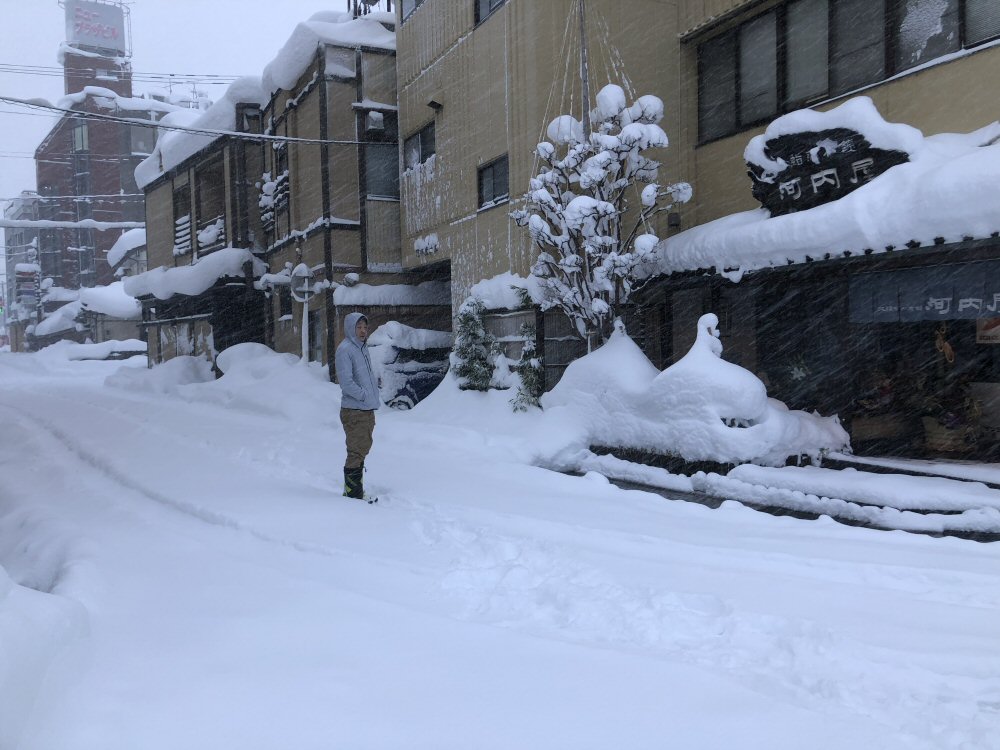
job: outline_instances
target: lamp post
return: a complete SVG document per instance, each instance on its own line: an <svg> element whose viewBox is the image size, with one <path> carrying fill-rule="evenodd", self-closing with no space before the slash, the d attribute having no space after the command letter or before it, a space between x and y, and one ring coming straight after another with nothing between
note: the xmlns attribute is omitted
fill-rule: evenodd
<svg viewBox="0 0 1000 750"><path fill-rule="evenodd" d="M309 360L309 302L316 290L312 284L313 272L305 263L299 263L291 272L290 292L295 300L302 303L302 320L301 329L302 337L301 341L302 361L306 364Z"/></svg>

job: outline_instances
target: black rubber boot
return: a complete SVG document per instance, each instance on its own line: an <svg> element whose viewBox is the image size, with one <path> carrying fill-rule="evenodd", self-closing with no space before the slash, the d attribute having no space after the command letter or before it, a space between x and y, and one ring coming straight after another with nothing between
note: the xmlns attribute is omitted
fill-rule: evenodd
<svg viewBox="0 0 1000 750"><path fill-rule="evenodd" d="M356 468L344 468L344 496L356 499L364 499L363 486L363 467Z"/></svg>

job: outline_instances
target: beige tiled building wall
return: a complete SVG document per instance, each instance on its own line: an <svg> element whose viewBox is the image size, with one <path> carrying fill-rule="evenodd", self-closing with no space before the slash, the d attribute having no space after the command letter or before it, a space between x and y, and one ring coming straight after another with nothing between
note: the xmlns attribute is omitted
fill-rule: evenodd
<svg viewBox="0 0 1000 750"><path fill-rule="evenodd" d="M578 29L571 0L509 0L477 25L473 1L425 0L397 29L401 140L434 122L436 153L430 161L404 172L401 182L403 263L408 269L450 260L454 306L462 302L474 282L511 270L526 276L537 254L526 233L508 217L536 169L533 152L551 119L568 112L581 117ZM592 98L607 82L622 85L631 95L654 94L664 99L667 115L662 125L670 136L682 118L677 106L677 6L672 0L629 0L626 11L619 0L591 0L586 4ZM478 168L504 155L508 155L511 202L486 209L478 208ZM669 179L683 178L672 148L665 153L664 175ZM415 244L433 234L439 243L436 252L417 254Z"/></svg>

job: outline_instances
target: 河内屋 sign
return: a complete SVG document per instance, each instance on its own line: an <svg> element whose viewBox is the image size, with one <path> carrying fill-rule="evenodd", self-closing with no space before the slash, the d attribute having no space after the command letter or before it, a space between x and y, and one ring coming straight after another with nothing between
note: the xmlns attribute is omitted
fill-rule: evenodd
<svg viewBox="0 0 1000 750"><path fill-rule="evenodd" d="M1000 317L1000 261L979 261L968 263L893 271L857 274L850 279L849 287L850 322L855 323L908 322L928 320L980 320Z"/></svg>
<svg viewBox="0 0 1000 750"><path fill-rule="evenodd" d="M67 42L72 45L100 48L104 50L112 50L123 55L126 54L126 39L123 6L87 0L65 0L66 26Z"/></svg>
<svg viewBox="0 0 1000 750"><path fill-rule="evenodd" d="M766 141L763 154L774 163L783 164L781 171L769 171L768 166L747 162L754 197L774 216L805 210L839 199L867 183L893 166L907 162L910 156L903 151L874 148L862 134L848 128L834 128L815 132L802 132L779 136Z"/></svg>

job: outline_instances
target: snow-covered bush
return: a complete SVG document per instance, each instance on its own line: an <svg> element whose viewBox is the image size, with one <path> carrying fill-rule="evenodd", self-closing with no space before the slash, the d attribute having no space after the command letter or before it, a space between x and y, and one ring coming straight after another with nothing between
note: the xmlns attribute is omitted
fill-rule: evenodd
<svg viewBox="0 0 1000 750"><path fill-rule="evenodd" d="M620 322L604 347L570 364L557 386L540 400L548 413L558 409L570 410L586 420L587 439L593 444L640 449L679 456L687 460L782 465L791 457L819 457L828 451L849 449L849 438L836 418L790 410L781 402L768 397L763 383L749 371L722 359L716 316L710 313L699 318L697 337L689 352L678 362L660 373L626 334Z"/></svg>
<svg viewBox="0 0 1000 750"><path fill-rule="evenodd" d="M452 368L461 389L484 391L489 390L494 379L494 372L499 348L495 337L485 328L484 321L485 305L479 298L471 297L461 306L456 323L455 345L450 358Z"/></svg>
<svg viewBox="0 0 1000 750"><path fill-rule="evenodd" d="M606 336L609 322L617 315L619 306L627 300L640 267L652 264L652 251L659 240L650 227L654 216L690 199L691 187L684 182L663 187L657 183L659 163L643 155L649 149L668 147L668 138L658 124L663 116L663 102L655 96L641 96L630 107L620 86L607 85L597 94L597 107L591 114L594 132L585 134L581 123L567 114L554 119L547 128L549 140L538 144L535 153L543 164L524 197L526 208L511 213L517 224L528 227L532 238L541 251L532 271L543 289L542 309L559 308L572 320L576 334L588 341ZM639 195L639 204L628 227L624 222L631 196ZM637 182L646 184L640 193Z"/></svg>
<svg viewBox="0 0 1000 750"><path fill-rule="evenodd" d="M523 340L521 355L514 369L518 377L517 391L511 403L515 411L525 411L531 407L538 407L540 398L543 392L544 382L544 374L542 362L536 355L535 336L536 332L534 327L526 323L522 327L520 333Z"/></svg>

